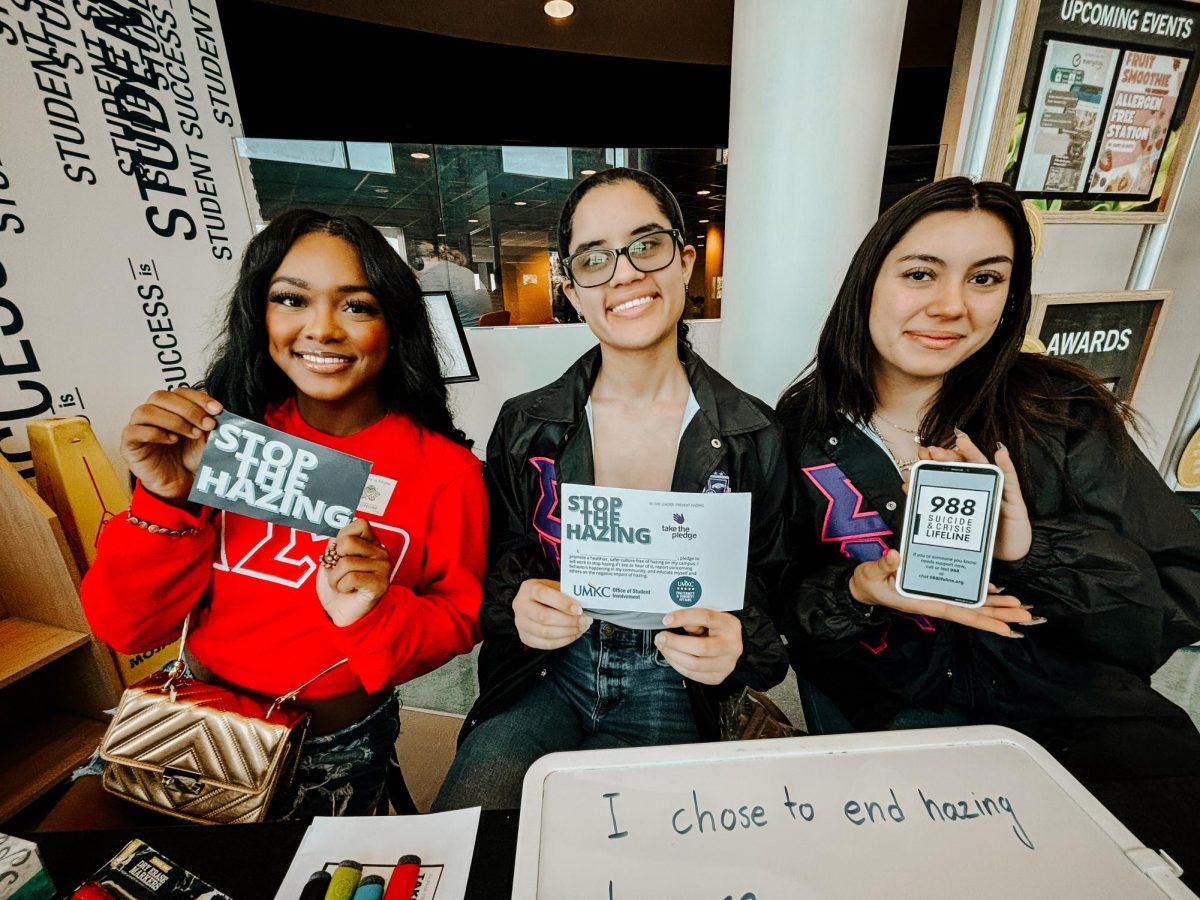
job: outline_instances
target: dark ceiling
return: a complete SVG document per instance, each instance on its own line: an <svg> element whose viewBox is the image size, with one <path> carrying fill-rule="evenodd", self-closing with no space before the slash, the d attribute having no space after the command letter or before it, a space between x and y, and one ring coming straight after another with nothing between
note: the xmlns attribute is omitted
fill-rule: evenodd
<svg viewBox="0 0 1200 900"><path fill-rule="evenodd" d="M443 231L460 246L472 230L485 231L509 245L543 246L573 179L507 174L500 163L499 145L688 148L644 151L638 166L661 176L679 195L689 227L701 233L700 219L724 220L725 171L714 150L728 145L732 0L579 0L580 13L565 27L547 26L539 0L442 0L438 4L378 0L217 0L244 130L251 137L392 143L395 174L252 160L251 167L264 219L295 205L315 205L430 238ZM884 199L928 177L936 157L957 25L959 0L910 0L894 105ZM603 158L576 150L573 168L604 168ZM596 25L602 16L621 20L621 27ZM417 161L408 154L419 149L433 156ZM657 50L660 59L631 58Z"/></svg>

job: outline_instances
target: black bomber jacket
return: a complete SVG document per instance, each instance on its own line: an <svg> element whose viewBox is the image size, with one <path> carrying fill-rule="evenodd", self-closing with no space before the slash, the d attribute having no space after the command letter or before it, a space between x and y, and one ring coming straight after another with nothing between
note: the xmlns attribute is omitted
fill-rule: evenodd
<svg viewBox="0 0 1200 900"><path fill-rule="evenodd" d="M1026 629L1020 641L937 620L858 604L847 586L853 567L899 545L905 500L899 471L877 443L849 421L816 435L788 431L796 513L790 528L792 559L783 581L781 625L796 672L830 697L858 730L878 730L903 709L942 709L948 702L969 710L975 722L1011 726L1037 739L1079 777L1125 776L1125 748L1146 740L1163 749L1159 759L1148 762L1149 751L1126 757L1174 774L1200 769L1200 738L1185 712L1152 689L1149 676L1176 650L1200 639L1200 523L1175 497L1140 451L1116 446L1099 419L1093 402L1066 384L1060 403L1074 423L1026 437L1030 482L1022 485L1032 525L1032 546L1024 561L993 564L991 581L1031 606L1047 622Z"/></svg>
<svg viewBox="0 0 1200 900"><path fill-rule="evenodd" d="M558 486L562 483L593 484L591 438L584 407L601 364L599 347L587 352L554 383L505 402L489 440L484 475L491 507L490 552L480 619L484 638L479 657L480 696L465 720L459 741L481 721L506 708L552 667L556 652L524 647L515 628L512 602L522 581L532 578L558 579ZM782 681L787 671L787 655L772 621L778 577L784 563L788 483L782 430L769 407L735 387L689 350L681 359L700 409L682 434L671 490L697 493L713 488L753 494L744 609L734 613L743 624L743 654L732 674L719 686L707 686L685 679L700 736L708 740L717 737L717 703L742 685L763 691Z"/></svg>

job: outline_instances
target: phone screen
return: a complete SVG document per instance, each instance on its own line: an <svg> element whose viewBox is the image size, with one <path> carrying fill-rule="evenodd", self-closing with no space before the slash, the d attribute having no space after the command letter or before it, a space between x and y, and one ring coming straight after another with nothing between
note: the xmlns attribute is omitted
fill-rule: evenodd
<svg viewBox="0 0 1200 900"><path fill-rule="evenodd" d="M988 465L921 462L913 468L906 509L902 562L897 585L901 593L977 606L985 600L1003 475L996 467Z"/></svg>

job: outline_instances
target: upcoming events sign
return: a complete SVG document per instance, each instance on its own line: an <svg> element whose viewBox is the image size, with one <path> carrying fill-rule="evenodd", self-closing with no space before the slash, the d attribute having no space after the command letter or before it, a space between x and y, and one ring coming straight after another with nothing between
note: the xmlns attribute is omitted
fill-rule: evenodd
<svg viewBox="0 0 1200 900"><path fill-rule="evenodd" d="M747 562L751 498L750 493L706 494L649 491L563 484L560 590L577 599L584 608L665 613L681 608L700 606L718 610L734 610L743 608Z"/></svg>
<svg viewBox="0 0 1200 900"><path fill-rule="evenodd" d="M1051 211L1160 212L1160 200L1168 192L1173 163L1188 152L1181 143L1190 133L1189 115L1196 84L1196 54L1200 46L1200 5L1182 0L1022 0L1036 23L1024 26L1017 40L1031 39L1021 85L1002 106L1016 115L1012 146L1003 177L1025 195L1042 200Z"/></svg>
<svg viewBox="0 0 1200 900"><path fill-rule="evenodd" d="M241 132L215 0L0 0L0 252L0 452L27 475L32 475L24 422L49 415L85 415L114 463L119 435L133 408L155 389L175 389L200 378L217 306L234 281L238 256L251 233L232 142Z"/></svg>

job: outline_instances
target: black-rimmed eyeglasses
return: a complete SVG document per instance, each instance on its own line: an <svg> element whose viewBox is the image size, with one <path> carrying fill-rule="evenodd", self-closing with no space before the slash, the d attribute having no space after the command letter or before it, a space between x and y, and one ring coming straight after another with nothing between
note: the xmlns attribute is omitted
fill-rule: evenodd
<svg viewBox="0 0 1200 900"><path fill-rule="evenodd" d="M684 241L678 228L648 233L640 236L621 249L596 247L581 251L566 258L564 264L574 284L578 287L586 288L600 286L610 281L614 275L619 257L623 254L635 269L644 273L650 273L666 268L675 260L677 243L681 247Z"/></svg>

